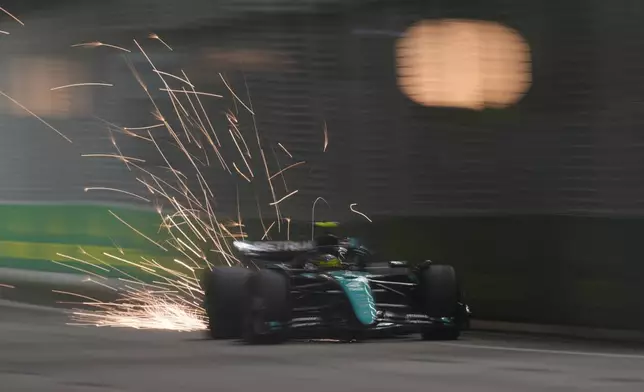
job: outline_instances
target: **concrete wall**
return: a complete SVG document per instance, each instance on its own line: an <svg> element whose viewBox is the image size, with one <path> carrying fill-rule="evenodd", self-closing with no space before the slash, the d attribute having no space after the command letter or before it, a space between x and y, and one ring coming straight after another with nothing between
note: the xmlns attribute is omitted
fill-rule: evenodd
<svg viewBox="0 0 644 392"><path fill-rule="evenodd" d="M147 29L134 23L125 35L107 14L99 35L86 22L79 30L64 28L89 9L55 19L35 19L29 28L10 36L12 43L3 64L20 55L63 58L85 68L84 80L111 82L115 88L70 91L68 99L83 100L78 95L87 93L93 103L84 115L53 122L79 140L73 151L34 118L19 119L3 114L1 132L7 135L2 146L6 159L30 172L29 176L6 173L6 190L24 188L24 193L4 191L9 199L41 197L36 185L52 180L57 188L48 197L67 200L87 183L111 183L133 190L137 186L119 163L89 163L76 157L82 152L110 150L107 128L97 117L126 127L152 123L151 106L118 51L71 49L69 45L98 39L133 49L132 37L139 38L159 69L175 73L185 70L202 90L224 92L225 98L206 102L221 135L228 136L222 112L236 105L216 74L223 70L234 88L245 98L248 85L271 166L278 167L271 149L278 149L281 168L289 161L276 145L282 142L307 166L289 172L287 189L279 189L280 196L299 188L299 193L285 208L295 219L309 216L311 203L318 195L329 199L339 219L353 217L347 206L355 201L366 212L388 215L444 215L516 213L571 214L641 214L644 191L640 161L642 141L637 131L642 120L637 87L644 34L634 21L638 10L625 14L600 2L579 2L576 8L541 7L536 4L513 7L493 3L481 10L466 1L442 7L411 2L372 4L327 14L254 14L250 19L218 20L212 28L163 30L165 39L176 49L171 52L157 42L146 39ZM519 105L503 110L476 111L422 107L408 100L397 87L394 44L409 25L424 17L476 18L500 21L521 32L530 46L533 60L533 86ZM218 192L222 211L236 212L238 177L232 179L214 167L207 170ZM255 214L255 191L266 195L266 182L239 193L247 214ZM123 140L125 150L159 161L159 156L150 145ZM135 51L127 56L149 82L155 78L142 55ZM254 138L251 117L240 113L246 138ZM265 59L257 63L237 59L243 50ZM63 31L45 45L36 45L49 30ZM325 123L329 137L328 151L322 154ZM133 10L130 17L146 21L146 14ZM48 161L40 177L36 162ZM39 142L46 154L29 144L41 137ZM235 147L229 139L225 147L235 157ZM74 174L56 177L51 171ZM19 153L27 150L41 158ZM98 195L81 195L90 198L104 198ZM160 100L164 95L153 89Z"/></svg>

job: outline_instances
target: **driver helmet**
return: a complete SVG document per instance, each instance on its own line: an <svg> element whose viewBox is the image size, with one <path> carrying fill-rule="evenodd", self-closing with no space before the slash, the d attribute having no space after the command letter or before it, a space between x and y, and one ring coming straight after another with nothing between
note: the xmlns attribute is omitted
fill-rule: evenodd
<svg viewBox="0 0 644 392"><path fill-rule="evenodd" d="M323 254L315 257L310 261L319 268L337 268L342 266L341 260L337 257L333 255L329 254Z"/></svg>

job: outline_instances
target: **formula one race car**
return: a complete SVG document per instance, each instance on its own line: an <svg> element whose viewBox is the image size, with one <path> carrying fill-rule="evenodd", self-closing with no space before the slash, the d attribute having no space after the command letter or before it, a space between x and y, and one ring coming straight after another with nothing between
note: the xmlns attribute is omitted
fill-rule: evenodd
<svg viewBox="0 0 644 392"><path fill-rule="evenodd" d="M454 268L448 265L439 265L426 261L414 266L404 261L391 261L378 266L370 260L372 254L354 238L340 238L328 233L312 241L284 241L234 242L241 255L243 267L218 267L206 273L202 283L205 294L204 304L208 320L210 336L215 339L242 339L249 343L277 343L292 338L328 338L346 341L359 340L386 333L399 335L419 332L424 339L457 339L463 329L468 328L470 312L463 300ZM317 226L328 227L329 223L321 223Z"/></svg>

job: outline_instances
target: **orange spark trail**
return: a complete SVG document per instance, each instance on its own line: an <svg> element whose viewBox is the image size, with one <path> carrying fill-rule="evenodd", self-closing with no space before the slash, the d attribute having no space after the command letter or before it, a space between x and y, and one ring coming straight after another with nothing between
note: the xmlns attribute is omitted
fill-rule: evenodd
<svg viewBox="0 0 644 392"><path fill-rule="evenodd" d="M324 201L327 206L329 206L328 202L322 197L317 197L314 202L312 206L311 215L311 237L312 241L314 237L315 223L315 208L318 202L320 201Z"/></svg>
<svg viewBox="0 0 644 392"><path fill-rule="evenodd" d="M328 133L326 121L324 123L324 143L323 152L326 152L328 145L329 140L328 139Z"/></svg>
<svg viewBox="0 0 644 392"><path fill-rule="evenodd" d="M274 202L268 204L271 205L276 205L280 203L298 192L298 190L296 190L290 193L278 200Z"/></svg>
<svg viewBox="0 0 644 392"><path fill-rule="evenodd" d="M147 236L142 233L138 230L126 222L117 215L110 210L107 211L120 221L138 234L145 238L149 241L165 251L167 251L167 249L156 242Z"/></svg>
<svg viewBox="0 0 644 392"><path fill-rule="evenodd" d="M226 81L222 74L220 73L219 75L224 84L229 91L238 102L254 116L254 112L241 100L231 88Z"/></svg>
<svg viewBox="0 0 644 392"><path fill-rule="evenodd" d="M162 127L165 127L165 124L161 123L159 124L155 124L150 126L138 127L125 127L122 129L130 131L135 130L145 130Z"/></svg>
<svg viewBox="0 0 644 392"><path fill-rule="evenodd" d="M13 19L17 22L23 26L24 26L24 23L19 19L8 11L1 7L0 6L0 11L1 11L12 18Z"/></svg>
<svg viewBox="0 0 644 392"><path fill-rule="evenodd" d="M372 221L368 216L361 212L356 210L353 207L358 204L356 203L351 203L349 207L351 211L357 214L362 216L370 222L372 222Z"/></svg>
<svg viewBox="0 0 644 392"><path fill-rule="evenodd" d="M153 33L148 36L150 39L154 39L157 40L163 44L167 48L171 51L173 51L173 49L166 43L156 34Z"/></svg>
<svg viewBox="0 0 644 392"><path fill-rule="evenodd" d="M125 48L118 46L105 43L98 41L93 42L82 43L71 45L71 47L99 47L103 46L112 48L126 52L131 53L131 51Z"/></svg>
<svg viewBox="0 0 644 392"><path fill-rule="evenodd" d="M272 175L269 179L273 179L275 177L292 168L306 163L305 161L302 161L295 163L283 169Z"/></svg>
<svg viewBox="0 0 644 392"><path fill-rule="evenodd" d="M116 188L102 187L85 187L84 190L86 192L93 190L103 190L116 192L126 194L147 202L150 202L150 199L148 199L142 196L135 194L135 193L122 190Z"/></svg>
<svg viewBox="0 0 644 392"><path fill-rule="evenodd" d="M195 91L187 91L175 90L171 89L159 88L160 91L171 92L180 93L184 93L198 95L209 96L213 97L222 98L223 96L218 94L210 93Z"/></svg>
<svg viewBox="0 0 644 392"><path fill-rule="evenodd" d="M167 76L173 78L182 82L190 86L191 87L195 87L190 82L182 78L172 74L154 69L153 72L155 72L161 75Z"/></svg>
<svg viewBox="0 0 644 392"><path fill-rule="evenodd" d="M137 158L115 154L81 154L81 157L99 157L110 158L114 158L125 161L134 161L143 163L146 161L145 160L138 158Z"/></svg>
<svg viewBox="0 0 644 392"><path fill-rule="evenodd" d="M53 130L62 137L69 142L72 143L72 140L70 139L58 130L41 118L34 113L23 105L2 91L0 91L0 95L1 95L12 101L14 104L18 106L37 119L41 122L48 127Z"/></svg>
<svg viewBox="0 0 644 392"><path fill-rule="evenodd" d="M113 84L105 83L99 83L90 82L86 83L81 83L71 84L55 87L50 89L50 91L53 91L72 87L91 86L100 86L113 87Z"/></svg>
<svg viewBox="0 0 644 392"><path fill-rule="evenodd" d="M281 147L284 152L291 158L293 158L293 157L289 151L280 143L278 143L278 146Z"/></svg>

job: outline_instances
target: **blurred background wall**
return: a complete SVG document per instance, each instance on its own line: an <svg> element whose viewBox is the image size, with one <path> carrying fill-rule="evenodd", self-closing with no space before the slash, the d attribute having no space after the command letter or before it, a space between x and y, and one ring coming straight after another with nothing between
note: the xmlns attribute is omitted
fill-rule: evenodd
<svg viewBox="0 0 644 392"><path fill-rule="evenodd" d="M125 152L159 163L153 147L109 132L105 121L132 127L153 124L150 105L119 51L71 48L79 42L101 41L130 48L127 58L141 71L148 65L131 41L136 36L159 69L178 75L183 69L200 90L224 94L224 99L204 99L212 113L238 109L250 133L250 117L238 108L218 76L221 71L244 100L250 92L260 133L283 165L287 158L275 145L282 143L296 160L306 160L308 165L288 172L289 190L300 189L283 209L292 219L307 220L315 197L326 197L333 210L328 218L361 221L347 206L354 202L375 221L360 228L387 255L434 258L459 265L470 285L475 312L489 318L644 328L644 300L641 234L644 193L643 75L644 61L644 5L630 0L561 2L361 0L345 1L191 1L189 6L174 1L34 2L32 9L22 2L6 5L29 22L23 29L4 16L0 28L12 34L0 37L0 79L3 91L28 106L75 141L72 145L9 102L0 98L0 179L0 199L8 201L139 202L116 192L82 192L86 186L109 186L140 192L142 188L119 161L81 158L82 153L112 151L110 137L115 137ZM238 182L214 166L207 179L217 190L219 211L235 214ZM256 215L256 193L267 198L267 189L242 189L239 201L248 217ZM82 81L114 83L114 87L48 91L52 87ZM156 32L172 47L144 38ZM227 129L222 116L212 116L216 127ZM329 148L323 153L324 128L328 129Z"/></svg>
<svg viewBox="0 0 644 392"><path fill-rule="evenodd" d="M132 38L155 32L171 43L172 53L157 42L141 41L159 69L179 74L182 68L203 91L226 92L217 73L225 71L235 89L245 93L244 77L256 108L259 131L268 139L288 143L290 152L314 163L312 171L293 177L307 211L312 197L325 196L342 206L356 200L365 209L377 214L430 215L450 213L641 213L643 198L641 148L638 129L641 115L640 66L643 29L638 26L640 7L628 2L575 1L560 5L556 3L491 1L326 1L298 2L193 2L190 9L171 1L137 2L110 1L94 4L73 1L28 13L29 26L3 38L3 78L9 94L58 124L65 133L83 139L83 150L100 149L108 134L96 117L129 127L151 121L148 101L118 51L69 48L74 43L100 41L133 47ZM37 120L3 99L4 158L13 164L4 166L3 199L67 199L112 197L68 194L93 181L125 182L121 164L76 165L62 149L71 148L40 129ZM416 47L402 41L416 23L443 19L480 20L497 23L509 37L477 27L416 29ZM116 87L46 91L49 86L99 79ZM231 107L231 100L206 100L213 112ZM330 135L327 155L321 154L325 122ZM146 65L142 54L127 54L138 68ZM61 181L49 171L66 173ZM412 92L406 85L422 86ZM49 189L47 196L35 189Z"/></svg>

